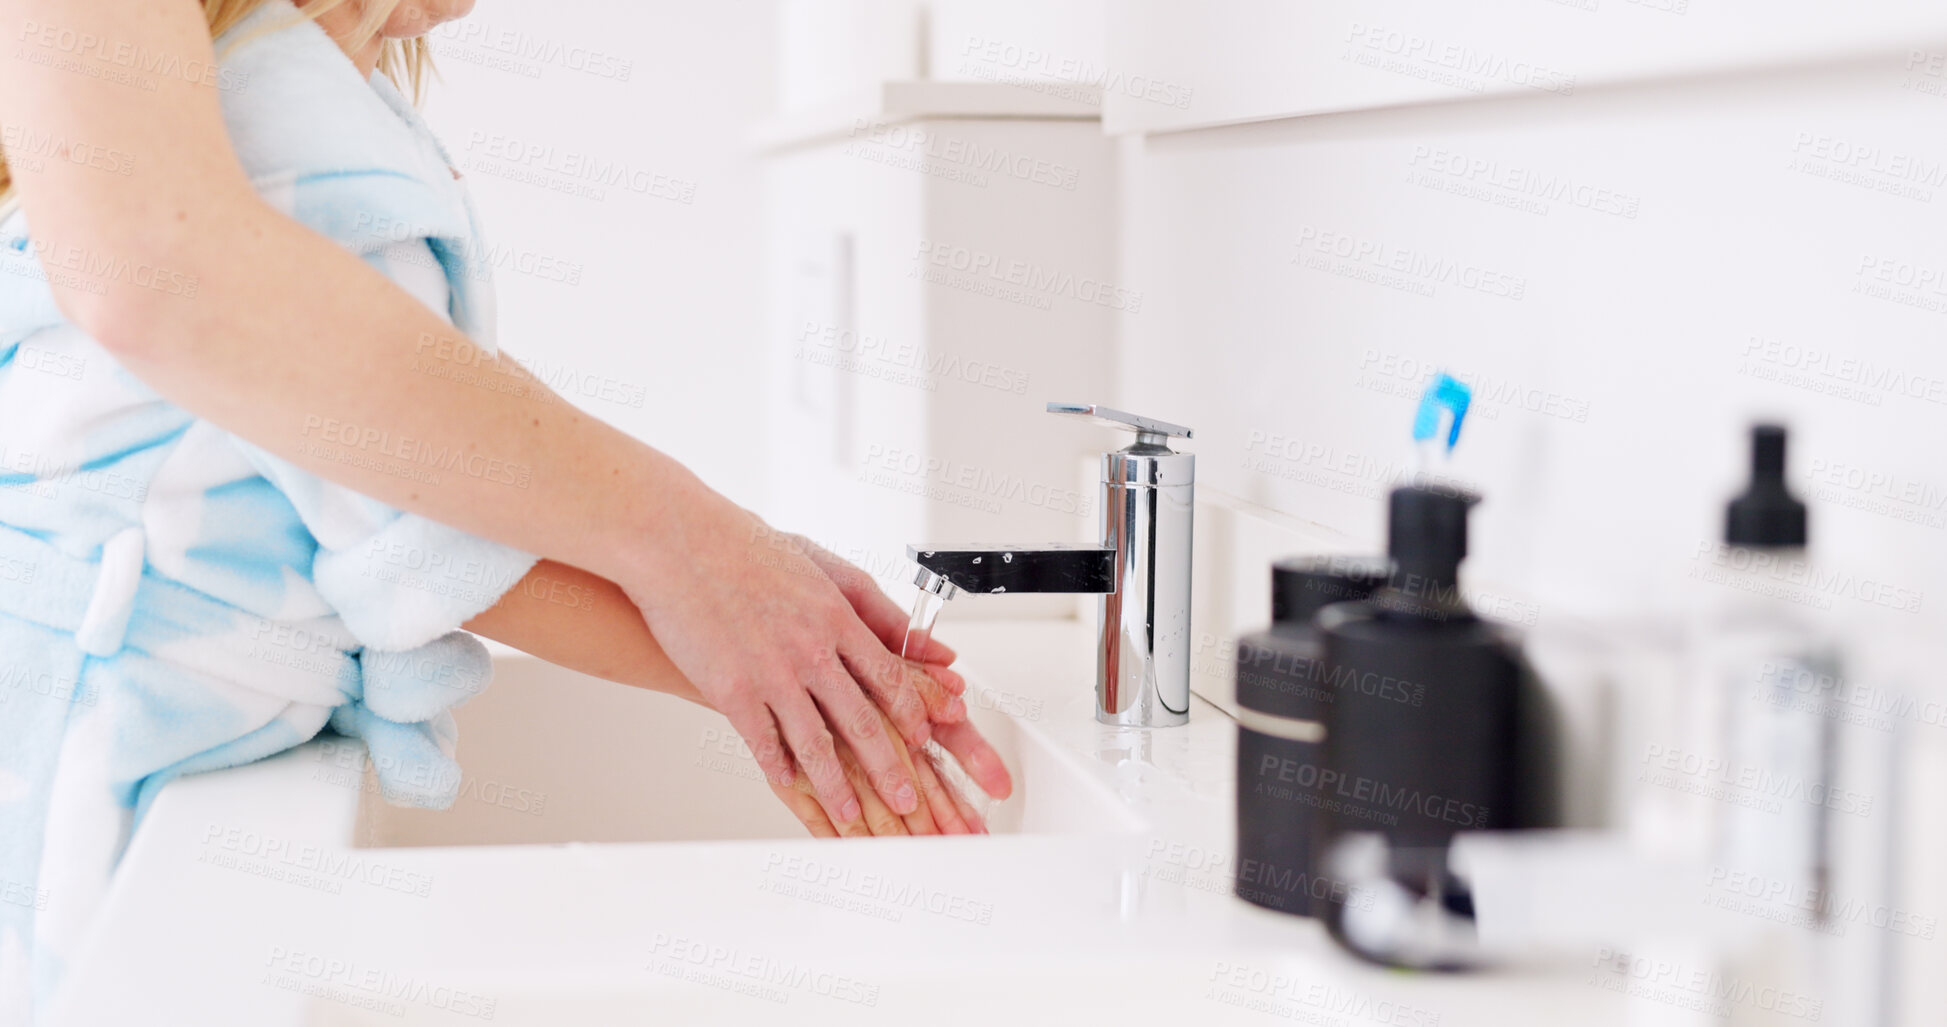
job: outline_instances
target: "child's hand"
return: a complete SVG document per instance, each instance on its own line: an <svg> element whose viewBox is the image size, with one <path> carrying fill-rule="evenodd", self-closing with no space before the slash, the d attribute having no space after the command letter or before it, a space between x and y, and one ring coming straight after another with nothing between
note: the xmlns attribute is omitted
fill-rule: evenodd
<svg viewBox="0 0 1947 1027"><path fill-rule="evenodd" d="M917 758L901 741L898 746L902 767L919 785L920 801L914 812L899 816L878 799L879 790L848 745L840 744L837 753L846 775L860 796L863 815L849 826L835 827L806 777L800 774L793 786L781 786L772 781L769 786L815 837L857 837L899 835L963 834L986 833L978 815L959 800L939 777L923 754ZM888 734L897 739L888 722Z"/></svg>

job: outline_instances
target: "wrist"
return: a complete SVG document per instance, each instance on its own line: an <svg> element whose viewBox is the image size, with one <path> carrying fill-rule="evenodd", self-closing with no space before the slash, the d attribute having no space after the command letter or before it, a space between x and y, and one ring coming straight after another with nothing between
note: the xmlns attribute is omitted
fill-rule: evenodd
<svg viewBox="0 0 1947 1027"><path fill-rule="evenodd" d="M647 584L679 580L695 567L697 553L721 541L726 532L740 532L743 512L679 463L651 449L652 456L626 484L618 484L617 516L605 519L597 544L599 558L610 564L609 576L640 602L639 588Z"/></svg>

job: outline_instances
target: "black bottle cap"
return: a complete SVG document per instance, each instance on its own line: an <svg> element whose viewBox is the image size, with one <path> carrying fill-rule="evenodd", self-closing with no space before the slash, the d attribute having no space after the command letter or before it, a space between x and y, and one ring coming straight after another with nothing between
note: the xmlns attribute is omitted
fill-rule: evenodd
<svg viewBox="0 0 1947 1027"><path fill-rule="evenodd" d="M1383 558L1364 556L1332 556L1282 559L1272 565L1272 619L1279 625L1307 625L1319 610L1334 603L1365 599L1386 582L1390 573L1389 562Z"/></svg>
<svg viewBox="0 0 1947 1027"><path fill-rule="evenodd" d="M1399 571L1448 582L1455 580L1459 564L1467 554L1467 518L1469 509L1480 500L1476 494L1453 488L1410 485L1394 489L1390 495L1389 514L1389 553Z"/></svg>
<svg viewBox="0 0 1947 1027"><path fill-rule="evenodd" d="M1457 588L1459 565L1467 554L1467 515L1480 496L1449 486L1408 485L1393 489L1389 502L1389 551L1394 567L1393 579L1374 600L1382 609L1397 614L1441 620L1472 617Z"/></svg>
<svg viewBox="0 0 1947 1027"><path fill-rule="evenodd" d="M1334 700L1333 685L1323 672L1316 633L1309 631L1314 615L1327 605L1365 599L1388 580L1388 563L1382 558L1363 556L1285 558L1272 564L1273 629L1239 638L1236 654L1235 696L1240 707L1276 716L1306 720L1325 720Z"/></svg>
<svg viewBox="0 0 1947 1027"><path fill-rule="evenodd" d="M1725 540L1729 545L1758 548L1803 547L1807 541L1807 506L1790 493L1785 481L1787 429L1780 424L1758 424L1751 429L1751 481L1744 491L1727 504Z"/></svg>

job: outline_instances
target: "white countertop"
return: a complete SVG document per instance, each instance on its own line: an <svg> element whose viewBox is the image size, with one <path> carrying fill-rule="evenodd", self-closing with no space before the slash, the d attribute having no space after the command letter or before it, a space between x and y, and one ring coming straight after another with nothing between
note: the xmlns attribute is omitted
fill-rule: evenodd
<svg viewBox="0 0 1947 1027"><path fill-rule="evenodd" d="M1030 836L821 842L809 840L354 849L350 845L359 792L321 779L307 749L246 767L187 778L166 788L133 842L91 942L71 967L61 1025L125 1024L662 1023L786 1017L792 1023L923 1019L929 1023L992 1021L996 1016L1257 1023L1269 1019L1332 1024L1621 1023L1625 1000L1596 984L1590 965L1450 977L1379 970L1340 953L1315 922L1264 911L1230 896L1234 723L1199 698L1186 728L1131 732L1092 720L1093 628L1075 621L944 623L941 631L959 650L972 687L1052 739L1149 826L1127 837ZM308 876L229 859L240 836L319 858L366 860L356 875Z"/></svg>

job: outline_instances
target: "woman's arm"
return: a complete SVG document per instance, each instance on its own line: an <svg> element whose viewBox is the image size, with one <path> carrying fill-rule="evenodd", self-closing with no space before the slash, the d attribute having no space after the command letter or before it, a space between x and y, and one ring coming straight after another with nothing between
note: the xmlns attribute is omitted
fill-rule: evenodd
<svg viewBox="0 0 1947 1027"><path fill-rule="evenodd" d="M491 608L465 624L465 628L561 666L607 680L666 693L707 706L702 693L673 665L621 590L611 582L577 568L543 560ZM935 824L946 833L968 833L968 813L959 809L931 769L902 751L902 767L914 774L927 801L902 820L862 791L863 815L849 822L832 822L803 787L772 787L815 835L851 835L934 832L928 828ZM1005 795L1011 787L998 754L976 734L968 733L969 745L954 754L989 793ZM959 675L944 666L910 667L915 688L961 694L966 685ZM841 745L841 760L855 785L871 784L869 773Z"/></svg>
<svg viewBox="0 0 1947 1027"><path fill-rule="evenodd" d="M130 175L111 175L61 159L9 161L39 250L71 257L72 272L50 276L50 285L69 318L170 399L289 460L368 495L502 542L582 566L612 569L643 537L680 519L674 512L706 489L674 461L560 401L537 402L410 371L413 364L453 364L457 334L449 325L364 262L266 206L233 155L214 88L189 73L144 75L139 86L100 74L120 69L97 55L125 50L158 67L208 67L215 57L196 3L127 0L0 0L0 123L19 129L0 139L59 138L128 155ZM524 483L496 471L442 475L437 486L401 476L400 439L477 454L532 473ZM135 269L157 269L177 288L144 287L158 277Z"/></svg>
<svg viewBox="0 0 1947 1027"><path fill-rule="evenodd" d="M675 664L738 729L773 779L789 783L801 765L837 819L855 819L858 802L836 756L835 738L851 744L902 813L917 800L873 708L883 708L913 744L925 737L931 711L911 688L887 637L866 627L842 590L803 556L776 557L759 545L770 529L667 457L561 402L542 403L412 372L413 361L436 364L468 351L444 322L358 259L260 202L229 147L213 77L191 73L215 60L198 4L185 0L0 0L0 120L7 140L50 139L127 154L130 175L112 174L68 159L12 160L18 194L40 251L73 257L51 285L66 315L169 400L302 467L403 509L602 575L622 586ZM408 451L462 454L465 470L428 481L412 476Z"/></svg>

